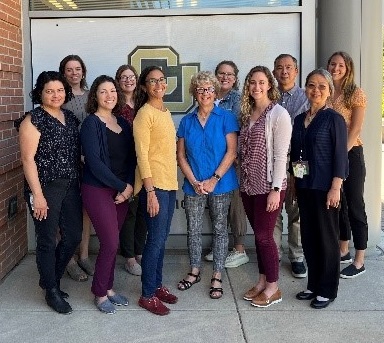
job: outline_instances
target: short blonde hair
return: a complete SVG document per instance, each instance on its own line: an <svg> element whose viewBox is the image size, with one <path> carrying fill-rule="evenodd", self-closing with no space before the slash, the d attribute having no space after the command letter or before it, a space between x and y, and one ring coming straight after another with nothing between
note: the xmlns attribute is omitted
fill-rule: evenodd
<svg viewBox="0 0 384 343"><path fill-rule="evenodd" d="M194 96L195 98L196 92L196 88L203 86L203 85L208 83L212 84L215 90L215 93L217 96L220 90L220 84L216 77L212 72L208 71L200 71L192 76L190 85L189 90L190 95Z"/></svg>

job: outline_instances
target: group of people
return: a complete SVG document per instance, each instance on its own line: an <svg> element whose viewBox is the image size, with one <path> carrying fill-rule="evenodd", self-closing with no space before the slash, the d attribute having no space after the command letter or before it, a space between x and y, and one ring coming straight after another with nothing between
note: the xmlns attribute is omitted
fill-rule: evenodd
<svg viewBox="0 0 384 343"><path fill-rule="evenodd" d="M140 74L130 65L119 66L115 78L105 75L97 77L88 91L85 80L86 70L84 63L78 55L67 56L60 64L59 72L47 71L41 73L31 94L33 103L40 105L15 122L20 134L20 148L25 177L25 197L34 221L37 241L36 256L41 288L45 290L47 304L57 312L67 314L72 312L67 293L60 289L60 281L66 269L73 278L81 281L93 274L92 290L96 307L104 313L113 314L116 306L127 306L129 299L113 290L114 272L118 248L126 259L125 269L133 275L141 275L142 289L138 305L157 315L167 315L171 310L163 303L174 304L179 300L163 283L163 264L166 240L170 230L178 186L177 165L184 175L185 208L190 271L176 286L182 292L201 281L203 214L208 204L213 234L212 250L204 259L213 261L209 297L216 299L223 297L222 274L224 268L237 267L249 261L243 245L248 219L254 233L258 266L258 279L243 296L255 307L267 307L283 300L278 284L282 226L281 213L284 202L288 217L289 256L293 275L300 278L307 277L304 256L308 267L307 289L295 295L298 300L310 300L313 308L326 308L337 296L339 277L352 278L364 273L364 254L367 244L368 230L363 198L365 170L360 134L365 113L366 99L364 92L355 85L353 61L346 52L336 52L329 59L327 69L316 69L307 76L304 90L295 84L298 73L297 59L287 53L275 58L273 72L264 66L256 66L247 73L241 94L238 89L238 68L233 61L221 61L214 72L200 71L191 78L189 91L198 106L183 117L177 131L164 101L168 78L158 66L146 67ZM94 268L87 255L91 222L101 245ZM340 272L340 264L353 261L348 249L352 231L356 252L354 262ZM234 247L228 255L228 225L234 237ZM80 243L79 256L74 256Z"/></svg>

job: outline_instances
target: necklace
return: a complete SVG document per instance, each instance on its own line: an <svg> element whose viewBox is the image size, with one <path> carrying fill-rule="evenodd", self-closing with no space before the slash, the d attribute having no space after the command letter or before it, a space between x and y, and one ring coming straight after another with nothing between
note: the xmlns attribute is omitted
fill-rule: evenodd
<svg viewBox="0 0 384 343"><path fill-rule="evenodd" d="M199 112L198 114L200 118L204 121L206 120L209 115L209 113L205 115L204 115Z"/></svg>

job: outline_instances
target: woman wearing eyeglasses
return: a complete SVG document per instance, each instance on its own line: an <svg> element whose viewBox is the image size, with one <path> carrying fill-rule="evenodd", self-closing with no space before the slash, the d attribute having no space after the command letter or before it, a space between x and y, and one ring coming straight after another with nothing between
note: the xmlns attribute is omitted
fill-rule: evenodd
<svg viewBox="0 0 384 343"><path fill-rule="evenodd" d="M201 71L192 77L189 92L196 98L198 105L194 111L183 118L180 123L178 131L177 154L178 164L185 177L183 188L185 195L185 210L187 219L188 243L191 270L185 279L181 280L178 285L179 290L186 290L201 280L200 272L201 268L203 216L206 204L208 203L213 230L213 272L209 294L212 299L218 299L222 297L223 291L221 279L228 248L227 215L233 192L238 186L236 172L233 163L236 157L237 149L237 133L239 129L236 117L230 112L216 106L214 102L221 86L212 72Z"/></svg>
<svg viewBox="0 0 384 343"><path fill-rule="evenodd" d="M178 299L163 285L162 276L165 243L168 236L175 207L176 192L178 188L176 154L176 132L170 111L165 107L163 99L167 88L166 79L160 67L151 66L144 69L140 75L138 82L139 89L135 101L135 107L138 111L133 123L133 129L137 159L137 165L135 183L135 194L139 193L140 203L144 213L147 229L147 238L143 252L141 264L142 270L142 294L138 302L140 306L157 315L166 315L171 311L163 302L174 304Z"/></svg>
<svg viewBox="0 0 384 343"><path fill-rule="evenodd" d="M246 253L244 246L245 241L244 241L247 230L246 216L239 190L235 190L233 196L229 210L228 221L232 232L234 243L234 247L227 256L225 263L225 268L235 268L240 266L249 262L249 258ZM232 111L240 123L240 101L241 95L238 89L239 85L238 76L239 70L236 64L232 61L223 60L217 65L215 70L215 74L220 84L220 91L216 102L219 107ZM235 166L238 178L240 178L240 166L237 158L235 161Z"/></svg>
<svg viewBox="0 0 384 343"><path fill-rule="evenodd" d="M130 274L140 276L142 273L141 264L142 252L144 247L146 236L146 227L143 214L139 206L139 198L134 196L129 205L128 212L120 232L120 253L126 260L124 266L125 270ZM134 103L137 91L136 87L138 76L134 67L130 65L124 64L119 67L116 72L115 79L119 85L125 97L125 104L120 114L123 118L127 120L132 128L134 119L136 112L134 109Z"/></svg>
<svg viewBox="0 0 384 343"><path fill-rule="evenodd" d="M347 128L343 117L335 111L327 107L327 100L334 95L334 86L331 74L324 69L316 69L308 74L305 85L305 92L310 105L309 110L295 117L291 142L290 165L290 171L293 175L300 214L300 222L301 236L304 253L308 267L308 276L307 289L298 293L295 298L303 301L311 300L310 306L316 309L326 308L337 296L338 291L340 267L339 234L339 209L342 183L348 175Z"/></svg>

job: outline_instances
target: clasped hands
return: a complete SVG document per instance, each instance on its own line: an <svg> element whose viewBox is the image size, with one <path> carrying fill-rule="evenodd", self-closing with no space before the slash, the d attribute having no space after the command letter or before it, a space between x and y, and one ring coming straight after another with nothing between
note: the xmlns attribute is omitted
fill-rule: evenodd
<svg viewBox="0 0 384 343"><path fill-rule="evenodd" d="M217 182L217 180L212 177L212 178L201 181L199 181L195 180L192 184L193 187L196 193L200 195L206 195L213 192Z"/></svg>

